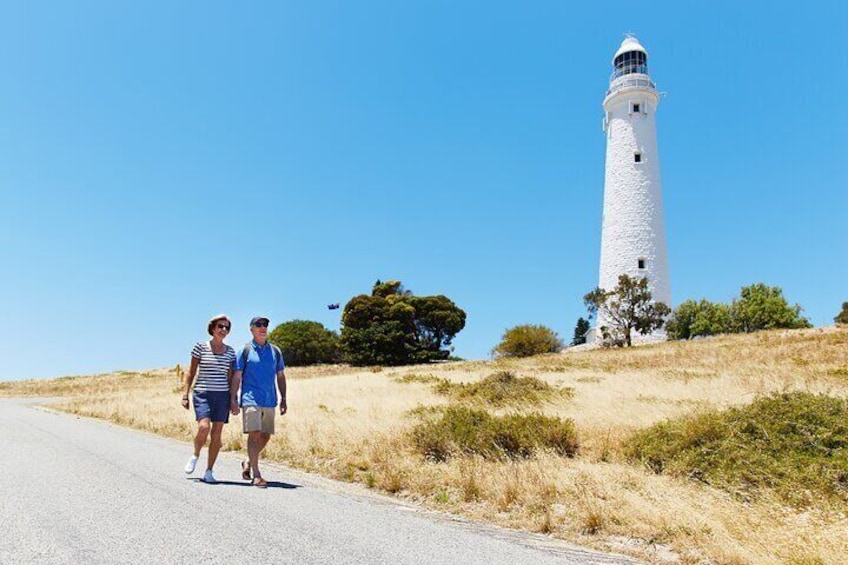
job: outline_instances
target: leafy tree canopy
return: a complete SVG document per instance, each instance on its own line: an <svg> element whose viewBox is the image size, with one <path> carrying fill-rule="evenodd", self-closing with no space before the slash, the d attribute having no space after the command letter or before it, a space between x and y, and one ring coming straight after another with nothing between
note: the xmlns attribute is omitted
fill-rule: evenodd
<svg viewBox="0 0 848 565"><path fill-rule="evenodd" d="M715 335L730 332L731 322L731 315L729 306L721 303L712 303L703 298L697 302L690 299L680 304L673 312L666 326L669 339L689 339L693 337Z"/></svg>
<svg viewBox="0 0 848 565"><path fill-rule="evenodd" d="M270 334L268 338L270 342L280 347L287 365L292 366L314 365L320 363L337 363L341 361L341 352L338 334L326 328L319 322L303 320L292 320L278 325Z"/></svg>
<svg viewBox="0 0 848 565"><path fill-rule="evenodd" d="M430 296L415 296L398 281L378 282L373 286L371 295L358 295L351 299L345 306L342 318L341 346L346 360L355 365L401 365L447 359L450 353L448 348L456 334L465 327L466 313L448 298L442 295Z"/></svg>
<svg viewBox="0 0 848 565"><path fill-rule="evenodd" d="M843 302L842 306L842 310L834 319L835 323L840 324L848 324L848 302Z"/></svg>
<svg viewBox="0 0 848 565"><path fill-rule="evenodd" d="M573 337L570 345L578 345L586 343L586 334L590 329L590 321L580 317L577 322L575 328Z"/></svg>
<svg viewBox="0 0 848 565"><path fill-rule="evenodd" d="M653 301L647 278L632 278L623 273L619 278L617 286L611 290L606 290L599 287L584 296L584 301L591 316L600 316L608 324L600 328L604 345L632 346L633 331L646 335L664 326L666 316L670 313L670 309L666 304Z"/></svg>
<svg viewBox="0 0 848 565"><path fill-rule="evenodd" d="M800 315L802 308L798 305L790 306L787 302L780 287L770 287L761 283L741 288L740 297L734 300L730 306L731 316L731 327L738 332L750 332L762 330L781 328L802 328L811 327L810 321Z"/></svg>
<svg viewBox="0 0 848 565"><path fill-rule="evenodd" d="M505 331L501 341L493 350L494 355L500 357L522 357L540 354L559 352L562 348L562 343L556 332L542 325L519 325Z"/></svg>

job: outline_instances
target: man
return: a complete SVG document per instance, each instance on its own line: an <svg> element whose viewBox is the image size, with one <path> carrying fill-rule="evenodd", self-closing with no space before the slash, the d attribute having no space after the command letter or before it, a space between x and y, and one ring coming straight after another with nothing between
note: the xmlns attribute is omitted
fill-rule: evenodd
<svg viewBox="0 0 848 565"><path fill-rule="evenodd" d="M279 348L267 342L269 319L265 317L254 317L250 323L250 330L253 338L236 357L235 368L231 390L231 413L237 415L241 406L243 413L243 432L248 435L248 460L242 463L242 475L245 480L252 480L252 484L261 488L267 488L267 483L262 476L258 465L259 455L265 447L274 431L275 411L277 404L277 387L280 394L279 412L282 416L287 413L285 367L283 357ZM239 402L238 393L241 388L241 396Z"/></svg>

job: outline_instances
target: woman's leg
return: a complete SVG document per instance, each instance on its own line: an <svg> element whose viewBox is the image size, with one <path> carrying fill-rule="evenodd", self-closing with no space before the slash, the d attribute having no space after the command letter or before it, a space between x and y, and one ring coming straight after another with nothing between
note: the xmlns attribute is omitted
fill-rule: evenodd
<svg viewBox="0 0 848 565"><path fill-rule="evenodd" d="M211 427L211 438L208 453L208 460L207 469L209 470L213 469L216 460L222 444L222 433L224 422L212 422Z"/></svg>
<svg viewBox="0 0 848 565"><path fill-rule="evenodd" d="M201 449L205 444L209 434L211 426L211 422L209 418L203 418L198 421L198 429L194 441L194 456L199 457Z"/></svg>

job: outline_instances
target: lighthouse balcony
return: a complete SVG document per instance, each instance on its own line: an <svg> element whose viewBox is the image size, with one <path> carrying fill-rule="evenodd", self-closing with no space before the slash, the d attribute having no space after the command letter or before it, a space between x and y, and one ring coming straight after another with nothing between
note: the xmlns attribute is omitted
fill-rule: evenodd
<svg viewBox="0 0 848 565"><path fill-rule="evenodd" d="M631 74L627 74L613 79L609 89L606 93L607 97L614 93L618 92L625 89L645 89L656 90L656 85L647 75Z"/></svg>

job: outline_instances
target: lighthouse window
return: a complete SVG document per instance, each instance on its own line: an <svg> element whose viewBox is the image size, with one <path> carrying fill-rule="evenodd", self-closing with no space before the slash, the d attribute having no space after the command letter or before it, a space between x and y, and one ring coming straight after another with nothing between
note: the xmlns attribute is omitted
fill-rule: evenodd
<svg viewBox="0 0 848 565"><path fill-rule="evenodd" d="M634 102L632 112L635 113L639 113L640 111L640 104Z"/></svg>
<svg viewBox="0 0 848 565"><path fill-rule="evenodd" d="M641 163L642 161L642 155L640 152L636 152L635 154L634 152L634 162L637 163Z"/></svg>
<svg viewBox="0 0 848 565"><path fill-rule="evenodd" d="M646 260L642 258L641 258L637 260L638 268L638 269L643 270L646 268Z"/></svg>

